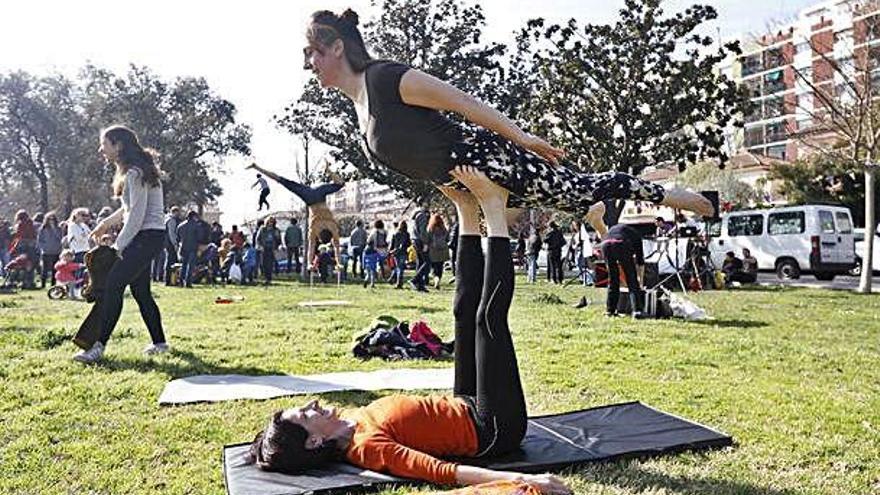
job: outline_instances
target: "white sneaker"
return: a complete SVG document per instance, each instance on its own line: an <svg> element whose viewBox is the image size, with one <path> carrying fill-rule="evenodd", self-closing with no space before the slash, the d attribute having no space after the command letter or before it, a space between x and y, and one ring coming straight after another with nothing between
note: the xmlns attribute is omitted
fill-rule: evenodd
<svg viewBox="0 0 880 495"><path fill-rule="evenodd" d="M164 353L170 351L170 346L166 343L161 343L157 344L151 344L145 347L143 351L144 355L154 355Z"/></svg>
<svg viewBox="0 0 880 495"><path fill-rule="evenodd" d="M104 352L104 346L101 342L96 342L92 348L86 351L81 351L73 356L73 360L79 362L88 364L97 362L101 360Z"/></svg>

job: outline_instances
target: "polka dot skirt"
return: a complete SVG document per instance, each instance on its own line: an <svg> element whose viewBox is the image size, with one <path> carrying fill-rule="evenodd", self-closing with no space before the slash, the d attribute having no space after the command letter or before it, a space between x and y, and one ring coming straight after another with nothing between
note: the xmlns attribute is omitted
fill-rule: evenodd
<svg viewBox="0 0 880 495"><path fill-rule="evenodd" d="M563 165L557 166L498 135L484 130L473 131L464 129L462 140L454 144L449 155L454 165L469 165L480 169L494 182L511 191L508 207L548 207L572 213L584 213L594 203L608 199L628 199L659 203L664 197L663 187L622 172L588 173L579 172ZM464 189L463 185L454 180L443 185Z"/></svg>

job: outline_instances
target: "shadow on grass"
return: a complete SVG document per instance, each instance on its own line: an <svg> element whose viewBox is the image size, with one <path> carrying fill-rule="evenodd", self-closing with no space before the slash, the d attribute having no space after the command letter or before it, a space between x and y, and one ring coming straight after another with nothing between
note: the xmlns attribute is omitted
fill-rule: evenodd
<svg viewBox="0 0 880 495"><path fill-rule="evenodd" d="M753 320L731 319L710 319L706 320L692 320L694 321L685 320L684 323L691 325L698 325L715 327L734 328L739 328L743 329L750 328L760 328L769 326L769 323L763 321Z"/></svg>
<svg viewBox="0 0 880 495"><path fill-rule="evenodd" d="M757 485L743 481L729 480L695 476L673 475L651 470L644 469L638 461L595 464L586 469L581 469L580 473L585 477L596 483L617 487L623 491L633 491L638 492L660 490L660 491L685 495L702 495L706 494L721 495L796 495L801 492L785 489L778 489Z"/></svg>
<svg viewBox="0 0 880 495"><path fill-rule="evenodd" d="M209 375L236 374L251 376L278 375L286 373L282 371L265 369L247 366L224 366L205 361L191 352L174 349L170 352L170 357L179 359L173 360L162 357L155 359L146 358L114 357L107 357L98 363L99 366L112 370L132 370L144 372L157 371L164 373L173 379L202 374Z"/></svg>

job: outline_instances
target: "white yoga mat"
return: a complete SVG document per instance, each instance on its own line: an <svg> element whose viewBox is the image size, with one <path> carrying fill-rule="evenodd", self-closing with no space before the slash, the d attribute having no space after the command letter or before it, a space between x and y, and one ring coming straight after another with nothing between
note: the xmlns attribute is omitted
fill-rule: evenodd
<svg viewBox="0 0 880 495"><path fill-rule="evenodd" d="M214 402L243 399L267 399L284 396L301 395L350 390L435 390L452 389L454 381L454 368L436 368L434 369L397 369L366 372L342 372L302 376L288 375L249 376L243 375L199 375L173 380L166 385L159 398L159 405L185 404L200 402Z"/></svg>

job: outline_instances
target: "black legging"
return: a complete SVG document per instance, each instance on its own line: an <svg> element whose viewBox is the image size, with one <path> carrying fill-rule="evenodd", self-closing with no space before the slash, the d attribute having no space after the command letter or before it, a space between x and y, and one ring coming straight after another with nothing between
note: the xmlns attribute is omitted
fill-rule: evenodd
<svg viewBox="0 0 880 495"><path fill-rule="evenodd" d="M59 254L42 254L41 257L42 266L41 273L41 285L45 285L46 280L50 278L52 286L56 284L55 275L55 270L54 265L59 261Z"/></svg>
<svg viewBox="0 0 880 495"><path fill-rule="evenodd" d="M510 252L509 239L494 237L488 238L488 255L485 265L479 236L465 235L459 237L457 260L459 264L454 301L455 331L455 374L454 393L468 402L475 422L479 444L477 456L496 456L517 448L525 435L527 420L526 406L519 375L517 361L507 319L514 288L514 270Z"/></svg>
<svg viewBox="0 0 880 495"><path fill-rule="evenodd" d="M636 254L627 242L613 242L606 240L601 245L602 254L607 264L609 283L606 305L606 313L616 313L620 295L620 277L618 265L622 266L627 283L631 306L633 312L640 312L642 308L642 301L640 285L638 280L634 258Z"/></svg>
<svg viewBox="0 0 880 495"><path fill-rule="evenodd" d="M561 250L552 249L548 251L548 278L555 283L563 283L563 266Z"/></svg>
<svg viewBox="0 0 880 495"><path fill-rule="evenodd" d="M266 209L270 209L270 206L267 200L268 195L270 194L270 188L261 189L261 190L258 202L258 210L262 209L263 205L265 205Z"/></svg>
<svg viewBox="0 0 880 495"><path fill-rule="evenodd" d="M327 201L325 197L342 189L343 185L334 183L327 183L321 184L314 188L280 176L276 180L287 189L295 194L308 206Z"/></svg>
<svg viewBox="0 0 880 495"><path fill-rule="evenodd" d="M102 323L102 332L99 340L105 347L118 321L122 309L124 288L129 286L154 344L165 343L165 338L162 327L159 309L152 296L150 288L151 278L150 268L152 260L165 243L165 230L143 230L138 233L122 253L122 258L115 263L107 275L103 302L104 308Z"/></svg>

